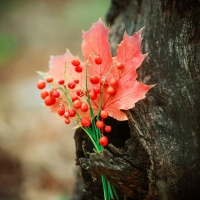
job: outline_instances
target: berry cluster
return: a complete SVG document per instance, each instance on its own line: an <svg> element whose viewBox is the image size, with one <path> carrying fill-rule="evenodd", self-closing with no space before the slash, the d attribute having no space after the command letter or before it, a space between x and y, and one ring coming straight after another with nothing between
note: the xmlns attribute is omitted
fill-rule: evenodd
<svg viewBox="0 0 200 200"><path fill-rule="evenodd" d="M44 99L44 104L47 106L51 106L57 104L57 112L59 116L63 116L65 120L64 120L66 124L69 124L71 120L70 119L76 116L77 113L76 110L79 109L83 112L87 112L88 110L88 105L87 103L83 103L78 97L82 96L81 95L81 91L79 90L76 91L77 96L74 97L70 100L73 102L73 106L71 106L67 107L65 102L62 98L62 91L60 87L58 85L58 88L54 89L54 88L49 90L51 91L43 90L46 86L46 82L49 83L53 82L54 81L53 78L48 76L47 78L46 76L46 81L42 80L39 80L37 84L38 89L41 89L41 98ZM75 79L74 82L69 82L66 86L70 89L74 89L79 82L79 80ZM65 85L65 81L62 79L57 81L57 84L61 86L62 84L63 86ZM90 120L87 120L87 123L81 123L81 124L86 127L91 125ZM82 120L84 121L84 117ZM59 91L60 89L61 91L61 92Z"/></svg>
<svg viewBox="0 0 200 200"><path fill-rule="evenodd" d="M91 101L95 101L99 96L99 102L103 97L103 92L106 92L107 95L115 95L117 89L118 81L117 79L113 77L108 81L107 76L103 77L99 77L96 75L91 75L88 78L88 84L90 84L90 89L81 87L79 84L80 80L75 77L72 77L73 81L66 81L66 78L55 81L54 78L48 75L39 73L46 79L44 80L39 80L37 84L38 89L42 90L41 93L41 98L43 99L46 106L52 106L56 107L58 115L64 118L64 123L69 124L73 118L83 129L86 129L92 125L92 121L94 116L91 116L91 112L93 112L91 105ZM105 132L111 132L111 126L104 124L104 121L108 116L107 110L106 112L100 105L99 110L96 114L97 116L95 122L96 129L99 130L101 136L99 139L99 144L102 146L107 146L108 142L108 138L102 134ZM75 72L80 73L83 71L83 68L79 59L74 59L70 61L70 66L74 68ZM92 57L96 65L102 65L102 58L98 56ZM118 62L114 66L119 70L123 69L123 64ZM48 83L53 86L49 91L45 90ZM88 67L90 64L88 58ZM73 91L73 93L69 92Z"/></svg>

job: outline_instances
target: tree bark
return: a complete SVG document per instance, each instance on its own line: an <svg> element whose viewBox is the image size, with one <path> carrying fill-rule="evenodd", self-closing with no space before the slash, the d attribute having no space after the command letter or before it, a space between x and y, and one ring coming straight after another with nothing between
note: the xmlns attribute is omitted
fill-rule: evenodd
<svg viewBox="0 0 200 200"><path fill-rule="evenodd" d="M115 55L116 48L122 39L125 30L130 35L144 26L143 34L142 53L150 52L138 71L138 80L148 84L157 84L154 88L149 91L145 99L136 103L135 108L126 112L129 118L128 122L117 122L112 119L108 119L115 127L112 133L108 135L110 143L107 148L101 153L92 153L88 155L86 152L92 152L92 145L88 139L81 130L76 131L75 139L77 146L77 164L81 170L85 184L85 193L76 199L103 199L101 185L98 177L102 174L117 188L120 199L139 200L155 200L160 199L167 200L196 200L200 199L200 194L199 190L200 184L200 96L199 88L200 82L200 41L199 37L200 27L200 2L197 0L187 0L183 1L177 0L112 0L111 6L107 15L107 22L111 25L110 34L111 52Z"/></svg>

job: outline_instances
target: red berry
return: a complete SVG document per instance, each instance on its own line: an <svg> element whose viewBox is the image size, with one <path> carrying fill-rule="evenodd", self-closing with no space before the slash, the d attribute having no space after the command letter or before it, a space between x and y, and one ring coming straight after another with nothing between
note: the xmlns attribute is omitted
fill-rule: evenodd
<svg viewBox="0 0 200 200"><path fill-rule="evenodd" d="M46 78L47 83L48 82L49 83L53 82L53 77L49 76Z"/></svg>
<svg viewBox="0 0 200 200"><path fill-rule="evenodd" d="M74 107L75 109L79 109L81 107L82 103L80 100L75 100L74 103Z"/></svg>
<svg viewBox="0 0 200 200"><path fill-rule="evenodd" d="M82 67L78 65L79 66L75 66L75 71L78 73L82 72L83 67L82 69Z"/></svg>
<svg viewBox="0 0 200 200"><path fill-rule="evenodd" d="M91 124L91 123L90 119L86 118L82 118L81 121L81 125L85 127L89 127Z"/></svg>
<svg viewBox="0 0 200 200"><path fill-rule="evenodd" d="M54 90L51 95L51 96L55 98L59 98L60 97L60 93L56 90Z"/></svg>
<svg viewBox="0 0 200 200"><path fill-rule="evenodd" d="M57 112L59 112L57 113L61 116L64 115L65 111L65 108L63 107L59 107Z"/></svg>
<svg viewBox="0 0 200 200"><path fill-rule="evenodd" d="M49 95L48 91L44 90L42 91L41 91L40 95L42 99L44 99Z"/></svg>
<svg viewBox="0 0 200 200"><path fill-rule="evenodd" d="M91 100L95 100L97 98L97 94L95 93L93 92L95 91L91 91L89 94Z"/></svg>
<svg viewBox="0 0 200 200"><path fill-rule="evenodd" d="M110 83L110 85L114 87L117 86L118 81L114 78L112 78L109 83Z"/></svg>
<svg viewBox="0 0 200 200"><path fill-rule="evenodd" d="M44 102L46 106L50 106L54 104L55 104L56 100L56 99L50 96L47 96L44 101Z"/></svg>
<svg viewBox="0 0 200 200"><path fill-rule="evenodd" d="M68 84L68 88L73 89L77 86L76 85L74 82L69 82Z"/></svg>
<svg viewBox="0 0 200 200"><path fill-rule="evenodd" d="M100 120L97 120L96 124L97 128L102 129L104 126L104 122Z"/></svg>
<svg viewBox="0 0 200 200"><path fill-rule="evenodd" d="M45 81L41 80L40 79L37 83L38 90L39 89L43 89L47 86L46 85Z"/></svg>
<svg viewBox="0 0 200 200"><path fill-rule="evenodd" d="M73 101L80 99L76 96L74 97L72 97L72 102L75 102Z"/></svg>
<svg viewBox="0 0 200 200"><path fill-rule="evenodd" d="M95 56L95 60L94 58L96 64L98 65L102 64L102 57L101 59L98 55L96 58Z"/></svg>
<svg viewBox="0 0 200 200"><path fill-rule="evenodd" d="M105 126L104 130L106 131L104 132L111 132L112 128L111 130L111 126Z"/></svg>
<svg viewBox="0 0 200 200"><path fill-rule="evenodd" d="M116 65L118 69L122 69L124 66L122 63L118 62L117 61L117 65Z"/></svg>
<svg viewBox="0 0 200 200"><path fill-rule="evenodd" d="M101 92L101 88L97 86L93 87L93 90L95 94L100 94Z"/></svg>
<svg viewBox="0 0 200 200"><path fill-rule="evenodd" d="M107 111L104 110L103 109L100 113L101 118L105 119L109 116L108 115Z"/></svg>
<svg viewBox="0 0 200 200"><path fill-rule="evenodd" d="M78 78L77 80L76 78L74 81L75 84L78 84L79 82Z"/></svg>
<svg viewBox="0 0 200 200"><path fill-rule="evenodd" d="M80 65L80 61L77 59L75 59L71 61L72 65L75 66L79 66Z"/></svg>
<svg viewBox="0 0 200 200"><path fill-rule="evenodd" d="M61 79L59 80L58 81L59 86L60 85L64 85L64 81L65 80Z"/></svg>
<svg viewBox="0 0 200 200"><path fill-rule="evenodd" d="M73 108L69 108L68 111L70 117L74 117L76 114L76 110Z"/></svg>
<svg viewBox="0 0 200 200"><path fill-rule="evenodd" d="M86 112L88 111L88 104L86 103L82 103L81 107L81 111Z"/></svg>
<svg viewBox="0 0 200 200"><path fill-rule="evenodd" d="M52 97L52 105L56 103L56 99Z"/></svg>
<svg viewBox="0 0 200 200"><path fill-rule="evenodd" d="M108 93L106 94L113 95L116 93L116 89L111 86L108 87L106 92Z"/></svg>
<svg viewBox="0 0 200 200"><path fill-rule="evenodd" d="M53 94L54 89L51 89L49 92L49 96L52 96L52 92Z"/></svg>
<svg viewBox="0 0 200 200"><path fill-rule="evenodd" d="M80 89L76 91L77 96L83 97L82 96L84 95L83 90Z"/></svg>
<svg viewBox="0 0 200 200"><path fill-rule="evenodd" d="M92 75L90 78L90 82L93 84L98 84L100 80L99 77L95 76L97 75Z"/></svg>
<svg viewBox="0 0 200 200"><path fill-rule="evenodd" d="M65 119L65 124L69 124L70 123L70 119L66 118L68 119Z"/></svg>
<svg viewBox="0 0 200 200"><path fill-rule="evenodd" d="M106 136L102 136L99 140L100 145L103 146L107 146L108 142L108 138Z"/></svg>
<svg viewBox="0 0 200 200"><path fill-rule="evenodd" d="M70 117L68 112L65 112L64 115L65 118L68 119Z"/></svg>

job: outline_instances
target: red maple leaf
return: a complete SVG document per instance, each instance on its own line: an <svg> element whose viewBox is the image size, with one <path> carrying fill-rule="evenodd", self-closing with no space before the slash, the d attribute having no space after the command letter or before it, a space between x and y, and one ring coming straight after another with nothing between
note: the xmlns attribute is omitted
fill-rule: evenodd
<svg viewBox="0 0 200 200"><path fill-rule="evenodd" d="M147 91L153 86L146 85L136 80L137 76L136 70L145 58L147 54L141 54L140 47L142 39L141 37L142 29L137 32L132 36L128 36L125 32L122 42L118 46L116 57L112 57L110 50L110 44L108 41L109 33L109 29L105 27L101 20L94 24L89 31L83 33L82 51L85 59L84 63L80 62L83 69L82 73L77 73L71 63L71 61L77 57L74 56L67 50L66 54L59 56L52 56L49 63L50 69L48 73L50 75L57 81L64 78L67 83L76 79L80 81L75 90L69 90L69 93L72 98L75 94L77 89L87 90L86 85L87 82L88 90L93 90L94 85L89 80L92 75L96 75L100 80L104 80L109 84L101 86L101 93L95 100L91 100L91 105L95 115L96 115L98 110L106 110L110 116L118 120L127 120L127 116L120 110L127 110L133 108L136 102L144 98ZM114 77L118 83L113 87L115 91L113 95L107 92L110 82ZM102 64L96 64L95 59L98 55L102 60ZM117 64L121 64L122 68L118 69ZM62 94L63 98L67 101L65 94ZM83 116L80 111L80 116Z"/></svg>

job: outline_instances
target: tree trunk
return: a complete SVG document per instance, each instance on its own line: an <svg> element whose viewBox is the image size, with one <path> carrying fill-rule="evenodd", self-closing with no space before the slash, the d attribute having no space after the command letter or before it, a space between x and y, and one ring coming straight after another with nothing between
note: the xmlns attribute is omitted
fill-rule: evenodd
<svg viewBox="0 0 200 200"><path fill-rule="evenodd" d="M130 35L144 26L143 34L142 53L150 52L138 71L138 80L148 84L156 84L156 86L148 92L147 96L144 100L137 102L135 108L125 113L129 116L128 122L117 122L112 119L108 119L114 126L113 132L108 135L110 143L107 149L100 153L92 153L88 155L87 152L93 152L91 143L85 134L80 130L76 131L75 138L77 149L77 164L81 170L85 185L84 193L73 200L96 199L103 199L102 189L99 177L102 173L117 189L121 199L138 200L200 200L200 194L200 148L200 94L199 90L200 80L200 6L199 0L186 0L182 1L178 0L112 0L111 6L107 16L107 21L111 26L110 34L111 50L115 56L116 46L122 39L125 30Z"/></svg>

